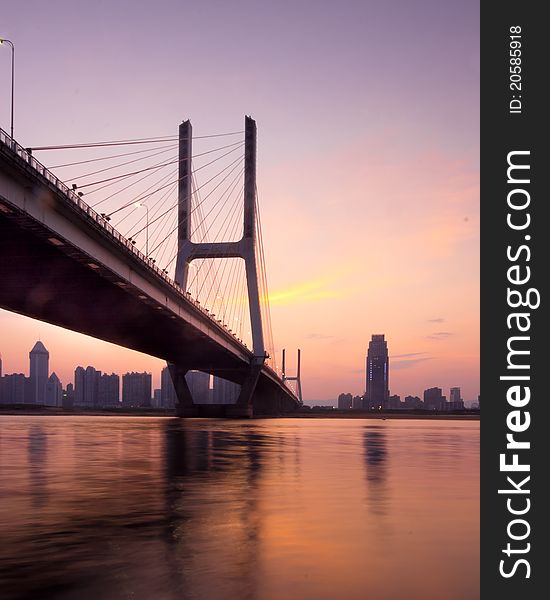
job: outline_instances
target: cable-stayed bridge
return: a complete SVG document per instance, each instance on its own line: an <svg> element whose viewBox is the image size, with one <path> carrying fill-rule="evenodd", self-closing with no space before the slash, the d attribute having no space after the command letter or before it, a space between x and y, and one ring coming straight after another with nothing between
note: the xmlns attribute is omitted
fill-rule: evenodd
<svg viewBox="0 0 550 600"><path fill-rule="evenodd" d="M247 416L287 412L298 408L302 402L276 364L256 184L256 122L246 116L244 131L193 137L190 121L180 124L178 135L65 145L24 148L0 129L0 307L164 359L169 366L178 401L176 411L179 416ZM195 369L241 385L236 404L195 404L185 376ZM55 165L47 168L35 158L38 152L54 156Z"/></svg>

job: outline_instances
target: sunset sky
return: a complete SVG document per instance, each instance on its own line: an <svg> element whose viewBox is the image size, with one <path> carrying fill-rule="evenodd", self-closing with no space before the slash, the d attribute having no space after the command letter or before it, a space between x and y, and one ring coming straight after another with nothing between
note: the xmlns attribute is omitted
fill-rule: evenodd
<svg viewBox="0 0 550 600"><path fill-rule="evenodd" d="M286 347L293 365L294 350L301 347L304 401L335 400L340 392L364 393L366 349L372 333L385 333L390 353L390 387L393 394L422 396L424 388L460 386L465 401L477 400L479 386L479 0L346 0L336 3L305 1L212 1L158 0L152 4L123 0L27 2L2 6L0 35L16 44L15 138L24 146L174 135L181 120L190 118L196 135L240 130L246 113L258 124L258 185L276 348ZM149 370L157 387L162 361L0 310L0 344L4 373L28 372L28 353L39 336L50 352L50 366L65 384L72 380L75 366L90 364L103 371ZM0 45L0 127L10 131L10 51ZM36 154L48 166L48 156Z"/></svg>

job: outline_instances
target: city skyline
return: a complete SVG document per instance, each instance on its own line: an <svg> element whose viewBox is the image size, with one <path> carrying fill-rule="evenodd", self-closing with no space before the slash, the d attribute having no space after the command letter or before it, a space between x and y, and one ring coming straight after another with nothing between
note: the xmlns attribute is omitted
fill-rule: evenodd
<svg viewBox="0 0 550 600"><path fill-rule="evenodd" d="M159 14L149 9L128 13L116 2L108 8L108 18L87 7L61 1L51 8L37 4L31 12L16 4L6 7L1 34L14 42L16 50L15 138L25 146L175 134L182 119L191 118L197 135L236 130L247 112L258 121L258 182L276 348L303 349L302 377L305 402L332 401L344 387L363 392L364 357L371 331L384 331L392 345L392 394L418 394L435 383L445 389L459 384L468 400L479 395L478 83L478 3L445 3L428 1L415 4L400 1L389 10L381 2L345 3L338 7L315 6L316 20L312 23L308 2L292 7L218 6L215 14L200 6L186 12L189 33L182 37L177 26L182 9L174 2L162 2ZM67 381L72 362L96 365L100 370L159 372L164 362L0 310L1 346L6 371L21 372L25 370L23 355L38 337L47 338L61 381ZM193 53L194 63L181 66L181 58L202 45L205 18L216 42L205 53ZM9 130L9 102L4 93L0 106L0 126ZM0 78L7 83L9 75L9 52L0 52ZM253 53L227 33L231 30L250 36ZM56 155L36 152L38 159L51 166ZM150 30L163 31L163 44L151 42ZM280 45L280 31L285 31L285 44Z"/></svg>
<svg viewBox="0 0 550 600"><path fill-rule="evenodd" d="M45 366L42 366L42 370L46 369L42 376L47 383L49 370L51 370L51 375L55 376L63 390L66 390L68 385L76 386L77 377L80 370L83 374L90 369L104 378L116 377L118 381L118 389L121 402L122 398L123 380L126 375L139 374L149 375L151 379L151 396L153 400L156 392L166 387L165 377L169 377L166 364L160 361L160 371L136 371L132 366L119 376L119 372L108 367L104 369L96 369L97 366L85 361L80 364L74 366L71 376L59 378L55 370L49 367L50 354L42 341L38 339L29 353L29 360L27 364L27 368L20 371L7 371L0 351L0 378L4 375L17 375L21 374L28 378L33 379L31 375L34 355L34 362L36 366L36 355L46 355ZM333 398L323 399L317 399L313 398L307 401L311 403L320 402L328 406L337 402L342 394L366 399L368 395L366 386L362 392L341 392ZM369 345L379 350L382 342L386 354L384 364L390 356L387 349L387 342L381 334L373 334ZM453 385L449 387L450 392L449 401L456 401L460 400L461 386ZM413 392L409 391L405 394L393 394L389 396L392 390L388 389L388 395L390 399L397 396L403 397L412 396ZM476 403L479 399L479 395L474 398L465 399L467 403ZM369 365L367 352L367 361L365 369L365 375L368 383L368 371ZM385 373L385 385L389 380L389 367ZM430 388L426 388L422 391L423 395ZM31 392L31 395L36 395L36 392ZM235 392L231 389L230 395ZM219 396L219 390L215 393ZM223 403L222 399L218 398Z"/></svg>

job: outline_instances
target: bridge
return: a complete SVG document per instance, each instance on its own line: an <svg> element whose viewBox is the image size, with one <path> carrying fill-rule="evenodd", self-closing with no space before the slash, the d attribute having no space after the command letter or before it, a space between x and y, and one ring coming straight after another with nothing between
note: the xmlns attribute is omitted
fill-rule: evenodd
<svg viewBox="0 0 550 600"><path fill-rule="evenodd" d="M236 142L224 156L245 146L242 188L242 235L239 239L212 241L205 234L198 241L194 232L201 228L200 201L193 162L191 122L185 121L179 126L177 159L164 164L177 163L177 178L172 184L177 189L176 224L165 237L177 237L176 252L164 269L149 246L149 204L150 194L141 192L108 212L100 213L83 199L85 185L66 184L35 158L36 149L24 148L0 129L0 308L15 312L166 360L177 395L176 415L246 417L262 414L278 414L295 410L301 405L301 388L297 396L273 361L273 349L268 353L266 340L270 338L269 311L256 185L256 122L249 117L245 117L244 144ZM194 369L241 385L236 404L195 404L185 376ZM205 281L214 279L213 262L233 263L233 281L238 279L236 262L245 267L241 285L246 292L241 296L235 284L225 283L228 299L240 305L240 330L234 329L226 316L235 314L220 306L221 282L210 285L207 297L215 296L207 306ZM127 236L109 223L115 214L143 206L147 209L146 226ZM96 181L95 191L103 189L110 180L120 181L155 168L147 167L130 173ZM243 322L250 326L251 348L243 339ZM204 264L208 264L200 287L196 278ZM145 251L135 241L145 236ZM198 263L194 279L189 272ZM233 181L233 190L240 184L238 178ZM191 229L198 214L198 226ZM247 319L242 318L247 303ZM168 186L159 185L155 193Z"/></svg>

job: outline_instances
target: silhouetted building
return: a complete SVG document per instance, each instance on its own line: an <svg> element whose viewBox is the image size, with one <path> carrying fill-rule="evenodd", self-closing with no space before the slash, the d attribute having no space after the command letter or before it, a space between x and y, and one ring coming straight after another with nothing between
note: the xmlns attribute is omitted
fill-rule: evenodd
<svg viewBox="0 0 550 600"><path fill-rule="evenodd" d="M49 368L49 353L41 341L37 341L33 348L29 353L30 367L30 396L29 400L31 403L44 404L45 400L46 385L48 380Z"/></svg>
<svg viewBox="0 0 550 600"><path fill-rule="evenodd" d="M450 398L449 402L446 407L449 410L461 410L465 409L463 400L461 397L461 392L460 387L451 387L450 390Z"/></svg>
<svg viewBox="0 0 550 600"><path fill-rule="evenodd" d="M353 398L351 393L343 393L339 395L338 400L338 409L342 409L345 410L350 409L352 408L352 404Z"/></svg>
<svg viewBox="0 0 550 600"><path fill-rule="evenodd" d="M49 406L62 407L62 386L61 382L55 372L53 372L48 379L45 389L45 393L44 404Z"/></svg>
<svg viewBox="0 0 550 600"><path fill-rule="evenodd" d="M430 388L424 391L424 405L426 409L431 410L446 410L446 397L442 395L442 391L441 388L433 387L435 388Z"/></svg>
<svg viewBox="0 0 550 600"><path fill-rule="evenodd" d="M162 407L161 396L161 388L157 388L153 390L153 407L158 408Z"/></svg>
<svg viewBox="0 0 550 600"><path fill-rule="evenodd" d="M101 407L116 407L120 405L120 379L118 374L113 373L111 374L101 374L98 379L98 385L97 404Z"/></svg>
<svg viewBox="0 0 550 600"><path fill-rule="evenodd" d="M401 400L399 395L392 395L388 397L387 408L392 409L398 409L402 408L401 404Z"/></svg>
<svg viewBox="0 0 550 600"><path fill-rule="evenodd" d="M0 380L0 401L4 404L21 404L25 402L26 392L29 386L28 380L24 374L11 374L3 376Z"/></svg>
<svg viewBox="0 0 550 600"><path fill-rule="evenodd" d="M357 410L359 410L363 408L363 397L357 395L352 398L352 409Z"/></svg>
<svg viewBox="0 0 550 600"><path fill-rule="evenodd" d="M65 390L62 395L62 405L64 409L72 409L75 401L74 386L72 383L68 383Z"/></svg>
<svg viewBox="0 0 550 600"><path fill-rule="evenodd" d="M123 375L122 380L122 401L124 406L131 407L151 407L152 378L150 373L143 373L131 372Z"/></svg>
<svg viewBox="0 0 550 600"><path fill-rule="evenodd" d="M218 377L214 377L213 380L212 399L212 403L217 404L231 404L236 403L239 395L241 386L237 384Z"/></svg>
<svg viewBox="0 0 550 600"><path fill-rule="evenodd" d="M210 383L210 374L199 371L189 371L186 375L186 380L194 402L200 404L210 403L210 391L209 387Z"/></svg>
<svg viewBox="0 0 550 600"><path fill-rule="evenodd" d="M175 389L172 380L168 367L164 367L161 372L161 407L166 408L174 408L177 401Z"/></svg>
<svg viewBox="0 0 550 600"><path fill-rule="evenodd" d="M384 334L375 334L370 341L366 361L366 391L365 395L366 403L366 408L386 408L389 396L389 360L387 344L384 338Z"/></svg>
<svg viewBox="0 0 550 600"><path fill-rule="evenodd" d="M404 399L404 408L409 409L419 409L424 408L424 404L423 402L419 397L415 396L406 396Z"/></svg>
<svg viewBox="0 0 550 600"><path fill-rule="evenodd" d="M98 391L101 372L90 366L85 369L80 366L75 369L74 400L74 405L77 406L91 408L98 406Z"/></svg>

